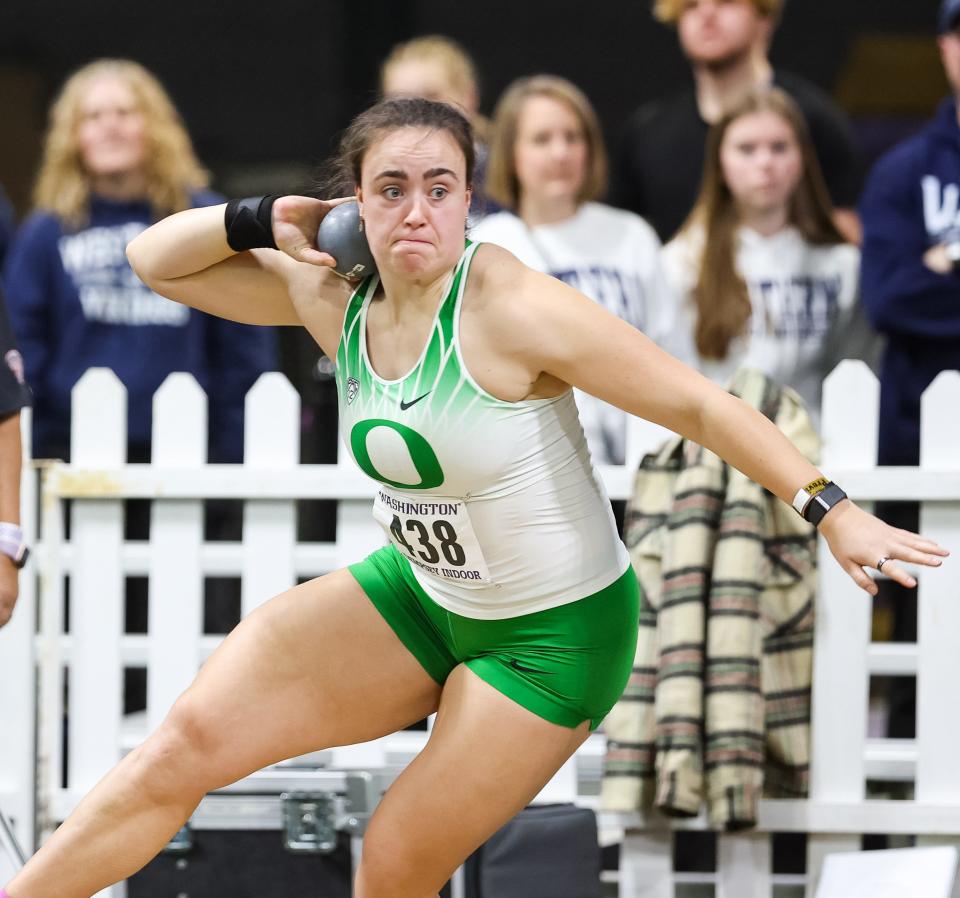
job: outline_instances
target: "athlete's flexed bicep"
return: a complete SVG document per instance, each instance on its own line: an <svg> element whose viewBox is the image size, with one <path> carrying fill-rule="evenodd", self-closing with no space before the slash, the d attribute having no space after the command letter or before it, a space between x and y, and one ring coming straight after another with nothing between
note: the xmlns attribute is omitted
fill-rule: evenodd
<svg viewBox="0 0 960 898"><path fill-rule="evenodd" d="M161 220L140 234L128 245L127 256L134 271L147 285L161 295L217 316L252 324L299 324L280 268L251 253L236 254L227 243L224 225L224 205L182 211Z"/></svg>
<svg viewBox="0 0 960 898"><path fill-rule="evenodd" d="M324 317L323 300L332 300L342 317L342 298L345 286L326 264L331 258L313 251L315 256L321 256L321 263L308 264L293 257L292 253L266 249L258 249L237 253L228 245L224 223L224 205L185 210L163 219L136 237L127 248L127 255L134 270L145 283L161 295L217 316L245 323L265 325L306 325L315 330L317 316ZM298 202L317 205L316 221L320 220L331 204L308 198L286 198L290 206ZM331 320L339 320L336 312L331 311Z"/></svg>

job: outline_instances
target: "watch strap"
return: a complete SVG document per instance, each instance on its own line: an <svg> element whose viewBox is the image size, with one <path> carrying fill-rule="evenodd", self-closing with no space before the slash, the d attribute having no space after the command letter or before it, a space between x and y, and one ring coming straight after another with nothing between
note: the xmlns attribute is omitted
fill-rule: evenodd
<svg viewBox="0 0 960 898"><path fill-rule="evenodd" d="M811 500L820 493L832 482L827 479L822 477L815 480L798 490L792 502L793 507L801 517L806 517L805 512Z"/></svg>
<svg viewBox="0 0 960 898"><path fill-rule="evenodd" d="M804 512L804 518L817 527L826 514L841 501L847 498L847 494L836 484L831 482L826 487L810 500Z"/></svg>

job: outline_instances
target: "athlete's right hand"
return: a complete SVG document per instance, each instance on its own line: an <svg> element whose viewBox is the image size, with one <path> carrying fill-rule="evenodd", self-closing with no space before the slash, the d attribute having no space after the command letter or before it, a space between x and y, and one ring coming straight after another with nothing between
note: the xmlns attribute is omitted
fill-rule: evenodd
<svg viewBox="0 0 960 898"><path fill-rule="evenodd" d="M274 239L279 249L298 261L325 267L335 267L336 261L331 255L319 251L316 247L315 239L320 223L324 217L334 206L353 200L353 196L326 201L303 196L290 195L278 198L274 203L272 209L272 227Z"/></svg>

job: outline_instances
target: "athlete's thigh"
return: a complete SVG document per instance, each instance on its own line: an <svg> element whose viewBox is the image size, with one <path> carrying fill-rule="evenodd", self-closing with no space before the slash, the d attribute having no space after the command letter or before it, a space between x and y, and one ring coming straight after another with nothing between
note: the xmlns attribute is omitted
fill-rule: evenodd
<svg viewBox="0 0 960 898"><path fill-rule="evenodd" d="M347 570L341 570L288 590L258 608L239 624L203 667L193 685L180 700L194 720L201 719L205 733L222 733L230 747L223 782L230 782L268 764L317 749L369 740L404 728L436 710L441 690L397 637Z"/></svg>
<svg viewBox="0 0 960 898"><path fill-rule="evenodd" d="M400 868L393 875L406 876L405 871L423 870L424 880L415 883L426 894L440 887L471 852L531 801L588 735L588 720L574 730L548 722L504 696L461 664L452 672L445 685L436 722L427 745L388 790L372 818L364 844L364 862L376 866L395 858ZM359 896L366 898L362 875Z"/></svg>

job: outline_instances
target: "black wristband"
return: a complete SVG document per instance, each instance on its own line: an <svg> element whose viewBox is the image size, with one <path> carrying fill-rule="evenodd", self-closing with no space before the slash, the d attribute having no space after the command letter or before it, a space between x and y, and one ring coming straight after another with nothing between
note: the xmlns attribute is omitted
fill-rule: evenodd
<svg viewBox="0 0 960 898"><path fill-rule="evenodd" d="M804 509L803 516L806 520L815 526L819 525L825 515L841 501L847 498L847 494L836 484L831 482L820 492L813 497Z"/></svg>
<svg viewBox="0 0 960 898"><path fill-rule="evenodd" d="M237 252L257 248L277 248L272 231L272 208L274 203L283 194L275 194L259 197L252 197L231 200L226 207L224 220L228 245Z"/></svg>

